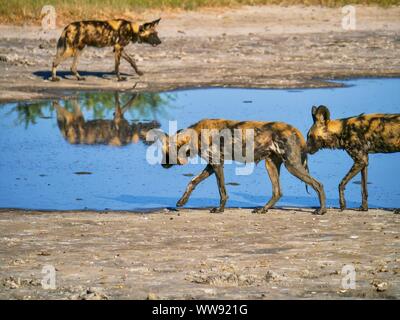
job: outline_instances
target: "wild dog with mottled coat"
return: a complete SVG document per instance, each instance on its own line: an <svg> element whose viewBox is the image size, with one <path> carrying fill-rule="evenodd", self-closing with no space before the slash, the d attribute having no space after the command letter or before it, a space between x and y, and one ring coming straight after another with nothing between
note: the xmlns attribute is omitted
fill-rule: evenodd
<svg viewBox="0 0 400 320"><path fill-rule="evenodd" d="M85 79L78 74L77 67L79 57L86 46L101 47L113 46L115 57L115 72L119 81L127 79L120 76L119 67L121 57L131 64L136 73L141 76L143 73L138 68L133 58L124 51L124 47L131 43L147 43L153 46L161 45L161 41L158 36L156 29L160 19L140 25L123 19L115 19L117 20L99 21L87 21L73 22L65 27L57 43L57 53L52 65L52 81L58 81L59 79L56 75L57 66L63 61L69 57L73 57L73 62L71 67L71 71L79 81Z"/></svg>
<svg viewBox="0 0 400 320"><path fill-rule="evenodd" d="M318 107L312 106L312 115L314 123L308 132L307 143L308 153L313 154L323 148L338 149L342 149L346 151L354 161L354 163L350 170L339 184L339 193L340 209L344 210L346 206L344 191L347 184L351 179L361 171L361 178L362 204L360 209L364 211L368 210L367 170L368 166L368 154L373 153L392 153L400 151L400 114L362 114L358 116L343 119L331 120L329 108L322 105Z"/></svg>
<svg viewBox="0 0 400 320"><path fill-rule="evenodd" d="M179 131L174 135L163 140L163 168L169 168L175 164L181 165L188 162L187 158L195 156L194 149L207 163L205 169L198 175L192 179L181 199L177 202L177 206L183 206L188 200L191 193L200 182L215 173L220 195L220 206L211 210L211 212L223 212L228 197L226 192L224 178L224 160L245 161L236 157L235 153L226 154L224 151L226 146L235 143L231 137L235 136L234 131L238 130L244 138L247 130L253 130L254 136L252 147L253 156L252 161L256 163L264 160L273 188L272 198L261 208L257 208L253 212L266 213L282 196L279 179L282 162L289 172L310 186L319 194L320 208L316 210L314 214L324 214L326 210L323 185L310 176L307 165L307 153L306 142L301 133L295 128L285 123L279 122L239 121L217 119L208 119L200 121L184 130ZM218 133L224 130L229 130L232 134L223 136L217 149L215 148L213 135L201 135L204 130ZM178 155L175 161L171 161L171 143L176 144ZM189 152L181 152L181 149L190 144L194 146ZM201 145L211 146L206 153L199 149ZM240 145L241 150L247 149L241 138Z"/></svg>

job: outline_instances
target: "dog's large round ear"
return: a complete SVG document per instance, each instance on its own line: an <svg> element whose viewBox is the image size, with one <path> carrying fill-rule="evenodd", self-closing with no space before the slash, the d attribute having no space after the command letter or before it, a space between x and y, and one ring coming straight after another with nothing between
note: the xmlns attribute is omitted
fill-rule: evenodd
<svg viewBox="0 0 400 320"><path fill-rule="evenodd" d="M158 25L161 19L160 17L159 19L146 23L144 23L144 24L140 26L140 31L143 31L148 29L153 28L157 25Z"/></svg>
<svg viewBox="0 0 400 320"><path fill-rule="evenodd" d="M330 120L330 114L329 110L326 106L320 105L317 109L314 105L312 109L312 114L314 122L314 123L317 122L322 124L326 124L326 122Z"/></svg>
<svg viewBox="0 0 400 320"><path fill-rule="evenodd" d="M317 107L316 106L312 106L311 114L312 114L313 121L316 122L317 119L316 118Z"/></svg>
<svg viewBox="0 0 400 320"><path fill-rule="evenodd" d="M330 113L329 109L325 106L324 105L320 105L317 110L317 115L325 122L329 121L330 119Z"/></svg>

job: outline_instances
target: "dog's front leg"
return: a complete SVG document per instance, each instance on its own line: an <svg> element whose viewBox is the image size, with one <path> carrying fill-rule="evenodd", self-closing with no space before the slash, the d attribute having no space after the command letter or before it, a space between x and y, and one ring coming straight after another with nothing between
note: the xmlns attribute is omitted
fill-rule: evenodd
<svg viewBox="0 0 400 320"><path fill-rule="evenodd" d="M186 189L185 192L181 198L177 203L176 206L179 207L185 205L189 198L192 192L200 182L201 182L207 178L214 173L214 171L211 165L209 163L204 170L198 175L191 180Z"/></svg>
<svg viewBox="0 0 400 320"><path fill-rule="evenodd" d="M131 64L132 67L139 76L142 76L143 74L143 72L139 70L136 64L136 63L132 57L128 55L125 51L122 51L122 56L127 62Z"/></svg>
<svg viewBox="0 0 400 320"><path fill-rule="evenodd" d="M228 198L225 186L224 177L223 164L219 164L217 165L213 165L213 169L216 175L220 196L220 205L218 208L214 208L209 211L212 213L220 213L224 211L224 209L226 202Z"/></svg>
<svg viewBox="0 0 400 320"><path fill-rule="evenodd" d="M119 68L120 64L120 60L123 48L122 49L119 45L115 45L114 49L115 59L115 71L117 78L118 81L125 81L126 79L125 77L121 77L120 75Z"/></svg>

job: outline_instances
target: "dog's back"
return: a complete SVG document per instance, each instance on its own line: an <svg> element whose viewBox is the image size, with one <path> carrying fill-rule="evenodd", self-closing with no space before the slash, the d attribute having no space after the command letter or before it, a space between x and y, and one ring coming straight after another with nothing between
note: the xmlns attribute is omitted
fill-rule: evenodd
<svg viewBox="0 0 400 320"><path fill-rule="evenodd" d="M241 131L241 134L243 141L246 136L246 130L253 130L254 134L254 161L258 162L267 157L272 153L280 156L284 158L291 156L301 157L302 159L306 158L306 142L300 131L294 127L284 122L241 121L218 119L205 119L189 127L197 132L200 139L202 130L216 130L216 132L220 133L227 129L230 133L230 136L222 135L224 138L235 137L235 130ZM199 141L199 145L201 145L201 141ZM247 146L243 145L243 149Z"/></svg>
<svg viewBox="0 0 400 320"><path fill-rule="evenodd" d="M96 20L84 21L79 21L71 23L65 27L63 32L60 38L58 47L65 46L64 41L67 47L76 48L82 48L85 46L104 47L113 45L121 38L125 38L128 44L132 36L132 26L130 22L122 19L118 19L116 20L100 21Z"/></svg>
<svg viewBox="0 0 400 320"><path fill-rule="evenodd" d="M342 125L342 138L345 149L358 147L367 149L368 153L383 153L400 152L400 114L367 114L349 118L337 120L337 125Z"/></svg>

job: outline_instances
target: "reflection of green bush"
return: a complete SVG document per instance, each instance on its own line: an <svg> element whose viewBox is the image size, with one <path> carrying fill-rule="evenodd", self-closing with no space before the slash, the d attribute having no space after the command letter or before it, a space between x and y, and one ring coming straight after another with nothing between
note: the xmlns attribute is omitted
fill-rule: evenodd
<svg viewBox="0 0 400 320"><path fill-rule="evenodd" d="M161 118L165 118L168 116L167 109L173 107L171 103L176 100L175 94L162 94L164 95L156 94L152 94L146 93L144 94L140 94L134 102L132 106L128 111L132 118L139 118L145 120L156 120Z"/></svg>
<svg viewBox="0 0 400 320"><path fill-rule="evenodd" d="M167 109L174 107L170 104L176 99L174 94L140 93L127 110L125 114L133 119L148 120L157 120L168 116ZM111 118L115 110L116 101L115 100L115 93L111 92L105 92L93 93L85 92L78 95L79 105L82 111L86 111L93 112L93 118L98 119ZM16 125L24 125L26 129L30 125L36 124L38 118L53 115L53 109L51 101L41 101L36 103L23 102L17 103L8 114L17 113ZM124 106L130 99L133 93L119 93L120 106ZM62 104L69 111L73 112L73 104L71 100L64 100Z"/></svg>
<svg viewBox="0 0 400 320"><path fill-rule="evenodd" d="M48 116L44 114L44 110L48 110L52 109L51 102L47 101L45 102L41 102L31 103L23 102L17 103L15 107L13 107L11 111L6 114L9 115L13 113L17 113L16 125L24 125L26 129L31 123L32 125L36 124L38 118Z"/></svg>
<svg viewBox="0 0 400 320"><path fill-rule="evenodd" d="M172 107L170 102L175 101L175 95L171 94L145 93L140 93L136 98L127 112L134 119L139 118L143 120L154 120L165 117L167 114L165 109ZM103 92L101 93L82 93L79 98L81 110L93 110L94 118L99 118L100 119L110 115L114 112L115 104L115 94L110 92ZM120 105L123 106L127 103L132 96L132 93L123 93L119 95Z"/></svg>

